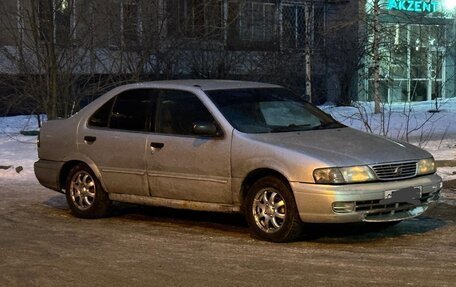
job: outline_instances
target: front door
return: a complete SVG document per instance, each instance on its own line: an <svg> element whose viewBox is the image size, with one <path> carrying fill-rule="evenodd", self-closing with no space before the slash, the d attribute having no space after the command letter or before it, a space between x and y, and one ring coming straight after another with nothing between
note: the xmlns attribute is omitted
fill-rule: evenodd
<svg viewBox="0 0 456 287"><path fill-rule="evenodd" d="M192 134L193 123L197 121L216 122L211 114L197 96L189 92L174 90L161 90L158 98L155 125L155 132L148 137L147 142L148 151L146 155L148 178L151 196L163 198L216 203L232 203L232 197L230 185L230 156L231 134L226 134L221 137L203 137Z"/></svg>

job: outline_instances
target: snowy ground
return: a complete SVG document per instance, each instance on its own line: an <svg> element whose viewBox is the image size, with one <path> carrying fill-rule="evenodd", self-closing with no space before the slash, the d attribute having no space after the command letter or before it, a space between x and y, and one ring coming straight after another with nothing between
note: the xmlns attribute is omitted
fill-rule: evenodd
<svg viewBox="0 0 456 287"><path fill-rule="evenodd" d="M37 149L36 144L37 140L37 136L24 136L19 133L22 130L37 130L37 122L35 118L30 116L16 116L14 117L0 117L0 179L3 177L13 177L19 180L35 180L33 169L33 163L38 159L37 154ZM16 173L15 167L22 167L23 169L20 173ZM9 166L13 168L4 169Z"/></svg>
<svg viewBox="0 0 456 287"><path fill-rule="evenodd" d="M384 112L379 114L373 114L373 102L363 103L355 103L354 106L339 107L328 105L321 106L322 109L331 114L337 119L349 126L362 130L384 135L396 139L410 139L408 140L424 147L429 140L439 141L451 138L456 140L456 98L447 100L438 103L438 112L429 112L437 110L433 101L410 103L396 103L385 105L383 108Z"/></svg>
<svg viewBox="0 0 456 287"><path fill-rule="evenodd" d="M373 103L365 103L356 107L338 107L327 105L322 107L326 112L330 113L337 119L347 125L365 131L370 129L374 133L386 135L394 139L406 140L427 150L438 160L456 160L456 99L440 103L440 112L431 114L428 110L435 109L435 102L423 102L411 104L398 103L386 106L384 116L372 114ZM36 143L36 136L24 136L18 133L22 130L32 130L37 129L37 122L35 117L27 116L16 116L14 117L0 117L0 178L9 177L25 180L34 180L33 167L33 162L37 160ZM438 169L438 173L446 180L456 179L456 167L443 167ZM19 174L13 169L20 166L24 168ZM14 167L5 170L5 165Z"/></svg>

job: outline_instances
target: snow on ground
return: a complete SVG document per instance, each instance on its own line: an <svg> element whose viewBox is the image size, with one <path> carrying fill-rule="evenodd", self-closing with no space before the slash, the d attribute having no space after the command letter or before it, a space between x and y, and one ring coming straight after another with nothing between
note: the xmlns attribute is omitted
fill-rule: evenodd
<svg viewBox="0 0 456 287"><path fill-rule="evenodd" d="M329 105L325 105L320 108L331 114L338 120L349 126L365 131L369 131L378 134L385 135L391 138L406 140L424 146L429 140L438 141L444 140L449 138L456 139L456 98L446 100L438 103L438 112L429 112L436 110L435 106L435 102L431 101L411 103L399 103L387 104L383 106L384 113L374 114L374 106L373 102L355 103L355 106L339 107Z"/></svg>
<svg viewBox="0 0 456 287"><path fill-rule="evenodd" d="M37 136L24 136L19 133L22 130L36 130L38 129L36 117L28 116L16 116L12 117L0 117L0 178L9 178L13 177L20 180L35 180L33 169L33 163L38 159L36 146L37 140ZM15 168L19 168L21 167L24 169L18 173ZM8 166L12 166L6 170Z"/></svg>
<svg viewBox="0 0 456 287"><path fill-rule="evenodd" d="M373 115L373 103L363 103L355 107L337 107L329 105L322 106L321 108L346 125L365 131L370 129L374 133L386 135L394 139L406 140L427 150L438 160L456 160L456 98L439 104L440 113L430 113L429 109L435 109L435 102L422 102L410 104L398 103L386 105L383 120L381 114ZM37 160L36 141L36 136L24 136L18 133L22 130L38 130L36 118L31 116L15 116L13 117L0 117L0 179L13 177L24 180L35 180L33 170L33 163ZM443 167L438 169L438 173L446 180L456 179L456 167ZM22 166L23 170L17 173L15 168ZM4 169L8 166L13 168Z"/></svg>

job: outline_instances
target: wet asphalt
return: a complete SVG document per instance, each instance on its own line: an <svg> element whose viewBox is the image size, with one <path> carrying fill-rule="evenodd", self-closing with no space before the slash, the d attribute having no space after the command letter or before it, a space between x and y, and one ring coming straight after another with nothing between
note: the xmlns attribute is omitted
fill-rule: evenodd
<svg viewBox="0 0 456 287"><path fill-rule="evenodd" d="M122 204L116 204L110 217L97 220L84 220L73 217L69 212L63 195L46 189L33 181L0 179L0 286L407 286L453 286L456 279L456 204L456 188L456 181L445 184L446 201L425 215L387 229L357 224L351 225L307 225L308 234L296 242L284 244L269 243L252 238L242 217L238 215L196 212Z"/></svg>

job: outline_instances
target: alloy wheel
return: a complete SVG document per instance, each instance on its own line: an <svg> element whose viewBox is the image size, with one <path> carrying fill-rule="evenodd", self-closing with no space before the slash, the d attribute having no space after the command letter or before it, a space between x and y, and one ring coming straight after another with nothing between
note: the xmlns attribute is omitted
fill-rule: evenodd
<svg viewBox="0 0 456 287"><path fill-rule="evenodd" d="M96 189L95 182L91 175L85 171L81 170L74 174L71 180L70 188L69 193L70 191L70 196L73 202L79 209L84 210L89 209L93 205L95 198L95 193Z"/></svg>
<svg viewBox="0 0 456 287"><path fill-rule="evenodd" d="M263 231L267 233L273 233L279 231L283 225L285 221L286 215L286 205L284 200L282 196L275 189L269 188L262 188L256 195L252 206L252 210L255 221L257 226Z"/></svg>

